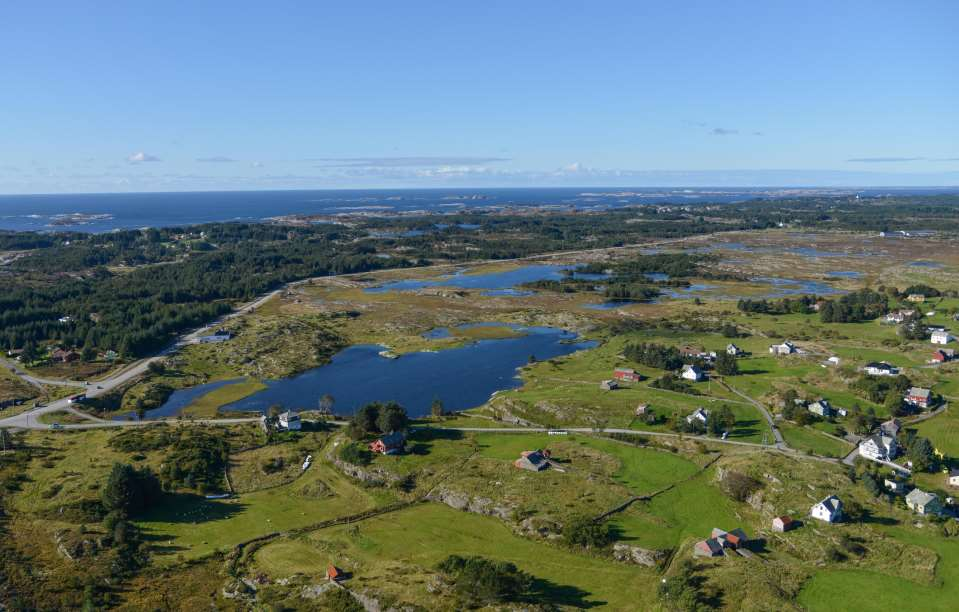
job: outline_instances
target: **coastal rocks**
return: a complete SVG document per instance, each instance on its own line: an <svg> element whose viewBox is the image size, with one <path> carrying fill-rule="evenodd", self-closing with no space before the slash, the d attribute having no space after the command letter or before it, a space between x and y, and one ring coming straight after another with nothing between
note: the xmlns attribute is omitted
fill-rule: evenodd
<svg viewBox="0 0 959 612"><path fill-rule="evenodd" d="M454 509L477 514L496 517L507 521L511 519L513 512L512 508L494 505L493 500L481 497L472 497L464 493L450 490L445 488L440 488L428 494L427 499L445 504Z"/></svg>
<svg viewBox="0 0 959 612"><path fill-rule="evenodd" d="M624 543L616 543L613 548L613 555L616 560L623 562L627 562L650 567L657 567L665 558L666 554L662 551L646 549L629 545Z"/></svg>

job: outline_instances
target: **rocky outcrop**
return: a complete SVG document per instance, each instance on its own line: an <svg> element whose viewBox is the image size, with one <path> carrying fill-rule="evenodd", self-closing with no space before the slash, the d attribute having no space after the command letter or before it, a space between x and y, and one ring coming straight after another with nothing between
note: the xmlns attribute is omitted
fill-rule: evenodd
<svg viewBox="0 0 959 612"><path fill-rule="evenodd" d="M649 567L656 567L664 560L666 555L663 551L646 549L629 545L624 543L616 543L613 548L613 555L615 559L619 561L633 563Z"/></svg>
<svg viewBox="0 0 959 612"><path fill-rule="evenodd" d="M511 520L513 513L513 508L505 506L497 506L490 498L472 497L465 493L454 491L442 487L433 491L427 496L428 500L443 503L455 509L482 515L496 517L507 521Z"/></svg>
<svg viewBox="0 0 959 612"><path fill-rule="evenodd" d="M401 480L401 477L388 471L376 468L368 468L345 462L332 456L331 460L338 469L347 475L358 480L374 485L391 486Z"/></svg>
<svg viewBox="0 0 959 612"><path fill-rule="evenodd" d="M86 557L91 557L97 555L102 549L107 547L107 542L104 535L87 535L79 533L69 529L63 530L58 530L54 535L54 542L59 555L71 561Z"/></svg>

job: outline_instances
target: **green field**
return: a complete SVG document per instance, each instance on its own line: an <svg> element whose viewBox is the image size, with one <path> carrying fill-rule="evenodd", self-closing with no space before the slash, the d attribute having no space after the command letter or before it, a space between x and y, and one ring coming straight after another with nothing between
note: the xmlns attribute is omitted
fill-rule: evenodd
<svg viewBox="0 0 959 612"><path fill-rule="evenodd" d="M267 490L250 493L229 500L207 500L195 495L175 495L164 504L139 518L137 522L153 545L154 552L161 564L173 563L181 556L187 559L199 557L218 550L225 550L240 541L277 531L300 527L332 518L357 513L376 505L373 496L362 490L334 469L318 462L311 467L308 473L291 484Z"/></svg>
<svg viewBox="0 0 959 612"><path fill-rule="evenodd" d="M803 452L808 451L818 455L830 457L842 457L852 450L852 445L840 441L829 437L809 427L802 427L786 423L780 423L779 428L789 446Z"/></svg>
<svg viewBox="0 0 959 612"><path fill-rule="evenodd" d="M450 599L439 602L425 590L425 583L436 564L450 554L477 555L510 561L536 578L535 588L540 602L576 608L603 607L614 610L647 609L655 603L655 586L659 579L654 571L570 552L561 547L517 537L499 520L456 511L441 505L429 504L365 521L353 528L339 527L314 533L308 538L270 544L256 553L256 567L274 577L285 577L297 572L320 575L329 563L337 563L355 576L347 584L352 588L372 587L390 594L405 603L415 603L434 609L451 605Z"/></svg>

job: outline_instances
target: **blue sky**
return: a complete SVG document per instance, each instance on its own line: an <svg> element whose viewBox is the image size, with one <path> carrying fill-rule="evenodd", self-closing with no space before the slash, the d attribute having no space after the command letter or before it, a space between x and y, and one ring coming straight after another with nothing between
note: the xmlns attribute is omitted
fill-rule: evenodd
<svg viewBox="0 0 959 612"><path fill-rule="evenodd" d="M959 2L845 1L511 2L106 2L9 2L0 21L0 193L290 188L557 185L959 185Z"/></svg>

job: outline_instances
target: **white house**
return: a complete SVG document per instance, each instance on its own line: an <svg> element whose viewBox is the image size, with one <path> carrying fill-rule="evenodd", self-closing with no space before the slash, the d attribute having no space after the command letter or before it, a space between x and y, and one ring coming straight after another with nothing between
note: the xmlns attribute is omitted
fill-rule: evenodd
<svg viewBox="0 0 959 612"><path fill-rule="evenodd" d="M899 369L886 362L869 362L862 370L867 374L873 376L893 376L898 375Z"/></svg>
<svg viewBox="0 0 959 612"><path fill-rule="evenodd" d="M949 471L947 479L948 485L952 487L959 487L959 470L953 469Z"/></svg>
<svg viewBox="0 0 959 612"><path fill-rule="evenodd" d="M948 344L954 339L952 335L946 330L938 330L932 332L930 340L933 344L937 344L944 345Z"/></svg>
<svg viewBox="0 0 959 612"><path fill-rule="evenodd" d="M699 408L686 417L686 421L691 424L696 421L698 421L705 425L707 421L709 412L703 408Z"/></svg>
<svg viewBox="0 0 959 612"><path fill-rule="evenodd" d="M810 515L814 518L822 521L832 523L841 520L843 504L840 499L835 495L831 495L818 503L811 508Z"/></svg>
<svg viewBox="0 0 959 612"><path fill-rule="evenodd" d="M942 510L942 505L935 494L929 493L916 488L911 491L905 498L906 505L915 512L922 515L933 514L939 514Z"/></svg>
<svg viewBox="0 0 959 612"><path fill-rule="evenodd" d="M931 390L929 389L916 387L911 387L904 396L904 400L907 404L924 409L928 408L930 404L931 394Z"/></svg>
<svg viewBox="0 0 959 612"><path fill-rule="evenodd" d="M301 421L299 415L291 411L287 411L278 415L278 428L282 430L287 430L296 431L301 429Z"/></svg>
<svg viewBox="0 0 959 612"><path fill-rule="evenodd" d="M893 493L900 494L905 492L906 487L905 483L897 479L893 478L886 478L884 481L884 485L886 489Z"/></svg>
<svg viewBox="0 0 959 612"><path fill-rule="evenodd" d="M207 344L223 342L230 340L233 336L230 332L223 330L218 330L214 333L209 335L201 336L196 339L196 343L201 344Z"/></svg>
<svg viewBox="0 0 959 612"><path fill-rule="evenodd" d="M834 409L826 399L820 399L820 400L810 403L807 408L811 412L823 417L829 417L834 416L836 412Z"/></svg>
<svg viewBox="0 0 959 612"><path fill-rule="evenodd" d="M726 346L726 353L733 356L740 356L745 352L741 348L734 344L731 343Z"/></svg>
<svg viewBox="0 0 959 612"><path fill-rule="evenodd" d="M797 347L788 340L780 344L774 344L769 347L769 352L774 355L789 355L798 352Z"/></svg>
<svg viewBox="0 0 959 612"><path fill-rule="evenodd" d="M877 461L887 461L895 458L898 453L898 445L895 438L880 434L876 434L862 441L859 446L859 452L860 456Z"/></svg>
<svg viewBox="0 0 959 612"><path fill-rule="evenodd" d="M915 310L898 310L889 313L884 317L885 322L889 323L900 324L915 315Z"/></svg>
<svg viewBox="0 0 959 612"><path fill-rule="evenodd" d="M703 372L698 366L688 364L683 367L681 377L684 379L696 382L703 380L704 376Z"/></svg>

